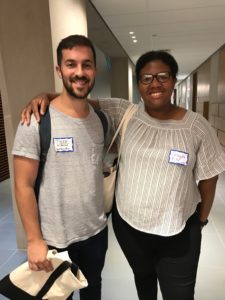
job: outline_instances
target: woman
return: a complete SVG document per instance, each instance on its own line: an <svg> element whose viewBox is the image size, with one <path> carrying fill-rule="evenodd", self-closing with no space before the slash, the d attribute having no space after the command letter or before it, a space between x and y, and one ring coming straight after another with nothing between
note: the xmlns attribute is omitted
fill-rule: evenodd
<svg viewBox="0 0 225 300"><path fill-rule="evenodd" d="M177 63L171 55L162 51L152 51L146 53L139 58L136 65L136 75L138 87L143 101L139 105L138 110L128 124L122 149L116 192L116 201L113 211L112 218L114 230L118 241L133 271L138 295L140 300L157 300L157 283L159 283L162 294L164 300L193 300L197 269L201 244L201 229L205 225L213 202L218 174L225 170L225 155L213 130L210 125L201 115L176 106L171 103L171 97L175 86L178 69ZM122 99L105 99L99 101L100 107L111 116L115 128L117 127L129 103Z"/></svg>
<svg viewBox="0 0 225 300"><path fill-rule="evenodd" d="M122 149L116 195L116 203L112 217L114 230L118 241L133 271L138 294L140 300L150 300L157 299L157 283L158 281L164 300L194 300L194 290L201 243L201 227L207 223L207 219L213 202L218 174L225 170L225 155L209 123L201 116L195 113L176 106L171 103L171 98L174 88L178 66L174 58L169 53L158 51L151 51L141 56L136 65L136 77L138 86L143 102L139 106L138 111L130 121ZM108 112L117 125L124 110L127 106L127 102L121 100L116 105L114 101L100 101L100 106Z"/></svg>

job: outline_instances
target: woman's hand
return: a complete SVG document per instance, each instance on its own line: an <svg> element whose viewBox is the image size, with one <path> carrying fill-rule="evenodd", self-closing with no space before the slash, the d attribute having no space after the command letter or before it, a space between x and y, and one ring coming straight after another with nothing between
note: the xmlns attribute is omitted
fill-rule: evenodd
<svg viewBox="0 0 225 300"><path fill-rule="evenodd" d="M30 123L30 121L32 113L34 114L37 121L39 122L40 120L40 114L43 115L46 111L46 109L52 99L53 99L57 96L54 94L50 94L42 93L33 98L22 111L21 114L21 122L22 126L25 122L28 126Z"/></svg>
<svg viewBox="0 0 225 300"><path fill-rule="evenodd" d="M199 181L198 186L199 191L201 196L201 201L198 205L197 211L199 216L199 219L203 226L204 226L204 224L207 221L214 199L217 181L218 179L218 174L217 176L207 179Z"/></svg>

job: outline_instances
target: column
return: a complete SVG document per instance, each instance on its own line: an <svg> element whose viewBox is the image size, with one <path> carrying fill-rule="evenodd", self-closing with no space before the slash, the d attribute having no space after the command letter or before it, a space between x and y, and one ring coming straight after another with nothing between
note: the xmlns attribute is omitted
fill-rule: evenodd
<svg viewBox="0 0 225 300"><path fill-rule="evenodd" d="M75 34L79 34L87 36L87 29L86 6L86 2L83 0L49 0L50 19L51 27L52 45L54 65L55 67L57 64L56 49L60 40L67 36ZM58 77L58 75L54 71L55 89L57 92L61 92L62 88L62 81Z"/></svg>

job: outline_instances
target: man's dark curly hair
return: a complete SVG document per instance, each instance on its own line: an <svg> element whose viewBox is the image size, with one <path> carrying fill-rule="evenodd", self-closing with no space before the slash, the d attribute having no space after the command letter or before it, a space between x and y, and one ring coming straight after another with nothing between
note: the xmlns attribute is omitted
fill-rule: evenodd
<svg viewBox="0 0 225 300"><path fill-rule="evenodd" d="M92 50L95 66L96 64L96 54L95 49L91 41L86 37L82 35L71 35L61 40L57 48L57 62L59 66L61 65L62 57L62 50L67 49L72 49L73 47L80 46L84 46L88 47Z"/></svg>

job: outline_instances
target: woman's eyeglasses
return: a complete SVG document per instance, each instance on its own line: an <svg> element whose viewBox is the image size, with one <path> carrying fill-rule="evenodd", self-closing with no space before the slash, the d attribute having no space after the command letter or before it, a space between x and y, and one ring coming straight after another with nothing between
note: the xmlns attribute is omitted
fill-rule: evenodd
<svg viewBox="0 0 225 300"><path fill-rule="evenodd" d="M171 73L169 72L159 72L159 73L152 75L154 74L144 74L139 76L139 81L143 84L147 85L152 83L155 77L157 81L161 83L164 83L168 81L171 75Z"/></svg>

